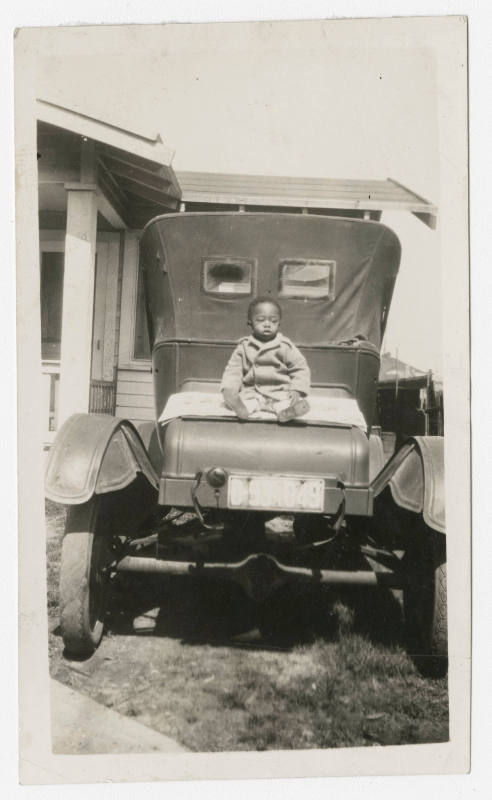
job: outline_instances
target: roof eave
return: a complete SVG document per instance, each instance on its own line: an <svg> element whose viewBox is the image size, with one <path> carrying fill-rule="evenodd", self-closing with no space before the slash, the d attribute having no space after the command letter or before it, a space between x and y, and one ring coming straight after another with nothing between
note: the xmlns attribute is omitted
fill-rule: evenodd
<svg viewBox="0 0 492 800"><path fill-rule="evenodd" d="M36 103L37 120L65 129L94 140L131 153L142 158L170 167L174 156L174 151L164 145L158 133L149 136L127 130L95 118L53 103L42 98L37 98Z"/></svg>
<svg viewBox="0 0 492 800"><path fill-rule="evenodd" d="M308 209L375 211L403 211L411 213L434 230L437 222L437 207L398 182L391 179L376 181L347 181L313 178L290 178L278 176L261 176L205 173L177 171L177 179L181 188L181 202L243 206L245 211L250 206L279 207Z"/></svg>

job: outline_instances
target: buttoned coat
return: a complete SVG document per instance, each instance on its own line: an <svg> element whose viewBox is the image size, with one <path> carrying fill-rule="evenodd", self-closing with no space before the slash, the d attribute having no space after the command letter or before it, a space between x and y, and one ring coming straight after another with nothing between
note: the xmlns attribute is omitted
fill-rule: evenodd
<svg viewBox="0 0 492 800"><path fill-rule="evenodd" d="M249 389L269 398L278 399L287 392L295 390L306 396L310 389L310 371L305 358L289 338L278 332L275 338L267 342L261 342L251 335L240 340L231 356L223 374L221 390L230 390L237 392Z"/></svg>

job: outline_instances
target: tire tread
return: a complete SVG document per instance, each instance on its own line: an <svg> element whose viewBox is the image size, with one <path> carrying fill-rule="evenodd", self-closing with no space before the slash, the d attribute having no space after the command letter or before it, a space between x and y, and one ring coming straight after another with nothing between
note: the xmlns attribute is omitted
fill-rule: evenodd
<svg viewBox="0 0 492 800"><path fill-rule="evenodd" d="M89 618L90 587L89 585L92 551L94 539L94 527L98 511L96 499L83 506L72 507L69 511L62 546L59 599L60 625L65 647L68 653L82 657L90 657L101 640L103 626L98 621L91 630Z"/></svg>

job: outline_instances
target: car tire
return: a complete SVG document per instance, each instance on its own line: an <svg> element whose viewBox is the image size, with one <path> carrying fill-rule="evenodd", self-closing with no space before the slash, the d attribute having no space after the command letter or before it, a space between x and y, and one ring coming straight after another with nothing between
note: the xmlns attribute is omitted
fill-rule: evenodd
<svg viewBox="0 0 492 800"><path fill-rule="evenodd" d="M87 503L69 508L62 547L59 594L60 600L60 627L67 654L87 658L91 656L102 639L109 586L109 566L112 560L111 542L102 498L95 496Z"/></svg>
<svg viewBox="0 0 492 800"><path fill-rule="evenodd" d="M405 629L407 649L421 674L428 677L442 677L446 675L448 666L447 631L447 580L445 539L443 535L428 531L420 539L420 546L414 546L405 558L405 573L406 583L403 595L404 605Z"/></svg>

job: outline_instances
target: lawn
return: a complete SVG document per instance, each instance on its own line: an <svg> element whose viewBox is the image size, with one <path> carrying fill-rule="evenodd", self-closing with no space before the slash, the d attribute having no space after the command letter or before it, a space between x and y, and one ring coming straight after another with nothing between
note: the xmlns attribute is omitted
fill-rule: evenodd
<svg viewBox="0 0 492 800"><path fill-rule="evenodd" d="M64 657L57 616L57 589L64 510L50 502L47 506L48 605L50 624L50 671L55 678L102 703L176 739L192 751L229 751L373 746L447 741L448 737L447 681L421 678L401 645L401 610L392 595L375 595L360 590L343 594L282 591L261 612L235 588L211 583L198 584L181 580L145 580L121 575L115 581L106 634L97 652L86 662L73 662ZM148 612L156 626L147 634L137 633L133 621Z"/></svg>

